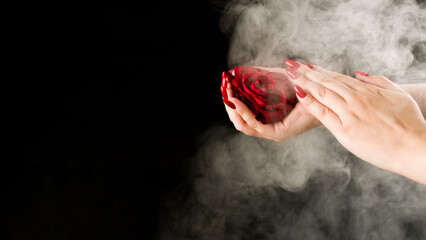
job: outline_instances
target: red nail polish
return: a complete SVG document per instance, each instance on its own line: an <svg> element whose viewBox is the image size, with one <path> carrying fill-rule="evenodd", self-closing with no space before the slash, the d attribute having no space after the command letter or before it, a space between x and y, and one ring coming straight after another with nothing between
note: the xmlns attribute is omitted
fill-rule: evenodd
<svg viewBox="0 0 426 240"><path fill-rule="evenodd" d="M222 82L221 86L222 88L226 88L227 83L226 82L226 74L224 71L222 74Z"/></svg>
<svg viewBox="0 0 426 240"><path fill-rule="evenodd" d="M304 98L307 94L302 88L297 85L294 85L294 89L296 93L300 98Z"/></svg>
<svg viewBox="0 0 426 240"><path fill-rule="evenodd" d="M221 94L223 98L223 99L227 99L227 96L225 92L224 91L223 87L221 86L220 88Z"/></svg>
<svg viewBox="0 0 426 240"><path fill-rule="evenodd" d="M223 99L223 101L226 105L235 110L236 108L234 104L228 100L228 95L226 90L226 86L227 82L224 74L226 73L223 73L222 76L222 83L220 89Z"/></svg>
<svg viewBox="0 0 426 240"><path fill-rule="evenodd" d="M235 110L236 108L234 104L228 100L227 94L225 89L224 91L225 93L222 92L223 100L224 103L229 107Z"/></svg>
<svg viewBox="0 0 426 240"><path fill-rule="evenodd" d="M291 68L295 69L295 70L300 67L300 64L299 63L295 61L290 59L286 59L285 62L286 65Z"/></svg>
<svg viewBox="0 0 426 240"><path fill-rule="evenodd" d="M225 88L226 84L225 78L222 77L222 82L220 88L221 93L224 100L227 100L228 96L227 97L226 86Z"/></svg>
<svg viewBox="0 0 426 240"><path fill-rule="evenodd" d="M301 64L303 64L311 69L313 69L313 65L310 64L305 62L301 62Z"/></svg>
<svg viewBox="0 0 426 240"><path fill-rule="evenodd" d="M359 71L354 71L354 74L357 74L363 76L371 76L369 74Z"/></svg>
<svg viewBox="0 0 426 240"><path fill-rule="evenodd" d="M296 69L291 68L287 68L286 70L287 74L291 77L289 78L295 79L299 77L299 74L294 70Z"/></svg>
<svg viewBox="0 0 426 240"><path fill-rule="evenodd" d="M235 110L236 108L234 104L232 102L228 101L224 101L225 104L229 107Z"/></svg>

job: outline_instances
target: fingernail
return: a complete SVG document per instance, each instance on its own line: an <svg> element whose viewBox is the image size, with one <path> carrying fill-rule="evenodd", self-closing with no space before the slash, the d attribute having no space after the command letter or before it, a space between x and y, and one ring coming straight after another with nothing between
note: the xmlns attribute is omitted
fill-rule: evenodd
<svg viewBox="0 0 426 240"><path fill-rule="evenodd" d="M227 81L231 81L235 79L235 77L229 70L228 74L227 72L225 77Z"/></svg>
<svg viewBox="0 0 426 240"><path fill-rule="evenodd" d="M227 98L226 93L224 93L224 88L221 86L220 88L221 94L224 100L225 99Z"/></svg>
<svg viewBox="0 0 426 240"><path fill-rule="evenodd" d="M286 59L285 62L286 65L291 68L295 69L295 70L300 67L300 64L299 63L295 61L290 59Z"/></svg>
<svg viewBox="0 0 426 240"><path fill-rule="evenodd" d="M222 79L222 84L220 88L221 94L224 100L227 100L228 98L227 94L226 89L227 88L223 87L223 81Z"/></svg>
<svg viewBox="0 0 426 240"><path fill-rule="evenodd" d="M311 69L313 69L313 65L310 64L305 62L301 62L301 64L303 64Z"/></svg>
<svg viewBox="0 0 426 240"><path fill-rule="evenodd" d="M228 100L228 96L227 94L226 87L221 86L220 89L223 99L222 99L225 104L229 107L235 110L236 108L234 104ZM223 78L222 82L226 81Z"/></svg>
<svg viewBox="0 0 426 240"><path fill-rule="evenodd" d="M221 86L222 88L226 88L226 83L227 85L226 80L226 74L224 71L222 74L222 82Z"/></svg>
<svg viewBox="0 0 426 240"><path fill-rule="evenodd" d="M235 105L231 102L229 101L224 101L225 104L234 110L236 109Z"/></svg>
<svg viewBox="0 0 426 240"><path fill-rule="evenodd" d="M354 74L357 74L363 76L371 76L369 74L359 71L354 71Z"/></svg>
<svg viewBox="0 0 426 240"><path fill-rule="evenodd" d="M304 98L307 94L302 88L297 85L294 85L294 89L296 93L300 98Z"/></svg>
<svg viewBox="0 0 426 240"><path fill-rule="evenodd" d="M294 70L296 69L291 68L287 68L286 70L287 74L291 77L289 78L295 79L299 77L299 74Z"/></svg>

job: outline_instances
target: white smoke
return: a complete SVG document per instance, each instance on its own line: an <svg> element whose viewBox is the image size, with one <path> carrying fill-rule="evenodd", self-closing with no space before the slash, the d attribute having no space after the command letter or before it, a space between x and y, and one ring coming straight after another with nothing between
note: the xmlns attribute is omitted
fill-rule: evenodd
<svg viewBox="0 0 426 240"><path fill-rule="evenodd" d="M182 197L182 192L176 193L177 198L164 204L163 220L160 238L167 239L426 239L426 187L397 175L380 170L358 159L343 148L325 128L321 127L280 143L249 137L224 127L210 129L204 136L202 146L193 160L193 177L190 182L191 193ZM239 65L251 65L273 67L284 67L284 59L291 58L322 66L329 69L347 74L357 70L376 75L384 75L399 83L426 82L426 9L416 1L400 0L256 0L233 0L226 8L220 23L223 31L231 37L228 59L230 68Z"/></svg>
<svg viewBox="0 0 426 240"><path fill-rule="evenodd" d="M233 1L225 13L221 23L222 29L232 35L229 56L229 63L231 67L238 65L250 65L283 67L283 60L289 57L303 60L339 72L351 74L355 69L377 75L385 75L404 82L424 81L426 75L424 71L426 63L420 59L415 60L412 50L416 47L418 52L423 51L424 58L426 35L426 10L419 7L416 1L368 0L358 0L346 1L332 0L324 1L315 0L307 1L266 0L262 1ZM412 73L423 69L416 79L403 79L406 72Z"/></svg>

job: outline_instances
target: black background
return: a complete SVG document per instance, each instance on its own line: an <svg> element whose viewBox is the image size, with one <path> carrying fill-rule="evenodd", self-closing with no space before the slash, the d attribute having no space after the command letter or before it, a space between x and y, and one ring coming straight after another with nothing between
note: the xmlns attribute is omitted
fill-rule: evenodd
<svg viewBox="0 0 426 240"><path fill-rule="evenodd" d="M4 38L11 39L14 44L3 44L4 49L11 51L13 58L3 57L9 64L15 65L18 69L5 69L13 75L2 80L13 84L13 88L3 88L3 92L11 92L4 104L12 109L12 114L3 112L3 118L12 117L14 124L2 126L12 132L12 138L3 138L17 147L11 155L3 154L1 164L0 239L155 239L159 232L164 202L173 202L175 197L186 193L192 157L200 146L199 136L212 126L221 125L232 127L224 109L219 89L221 72L227 68L226 59L229 39L219 30L220 7L207 0L189 1L160 1L127 9L39 9L13 10L13 17L4 22L5 27L13 29L12 33L4 34Z"/></svg>
<svg viewBox="0 0 426 240"><path fill-rule="evenodd" d="M20 142L17 158L5 160L3 195L1 213L4 222L3 239L155 239L159 230L159 211L162 201L168 201L169 194L187 180L190 161L200 144L197 139L209 127L217 125L231 125L224 109L219 89L221 72L227 68L226 56L229 39L219 29L220 8L208 1L182 2L170 1L124 9L77 9L32 11L22 19L16 18L21 27L15 31L22 33L18 43L21 52L17 56L25 65L15 77L19 92L13 100L19 107L16 111L20 113L16 133Z"/></svg>

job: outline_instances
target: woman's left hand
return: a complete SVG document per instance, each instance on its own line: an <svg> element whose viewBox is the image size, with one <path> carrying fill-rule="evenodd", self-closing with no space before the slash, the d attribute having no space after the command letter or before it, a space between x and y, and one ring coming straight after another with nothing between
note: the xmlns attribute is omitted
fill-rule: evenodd
<svg viewBox="0 0 426 240"><path fill-rule="evenodd" d="M271 140L279 142L298 135L318 126L322 124L301 104L297 103L294 109L283 120L267 124L263 124L257 120L253 113L245 104L235 97L229 82L223 83L226 87L227 101L232 103L232 108L226 104L224 104L230 119L237 130L242 132L247 135ZM287 75L286 71L281 68L271 68L257 67L270 72L278 72Z"/></svg>
<svg viewBox="0 0 426 240"><path fill-rule="evenodd" d="M426 185L426 123L418 106L410 95L385 77L357 74L357 79L315 66L312 69L292 60L285 60L289 67L286 71L296 85L295 89L300 103L316 117L324 126L328 128L341 144L355 155L375 166L410 178Z"/></svg>

